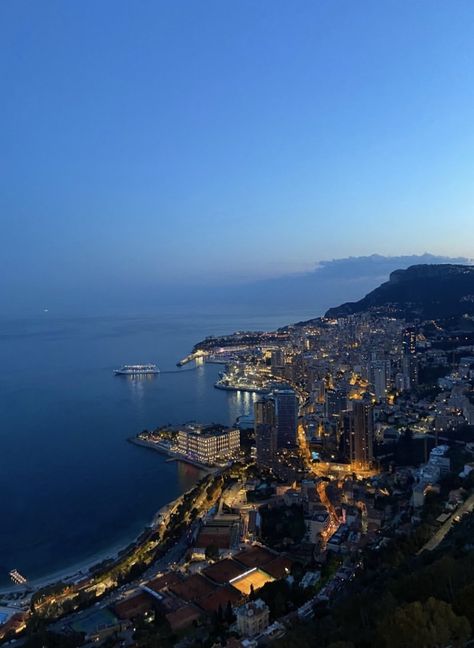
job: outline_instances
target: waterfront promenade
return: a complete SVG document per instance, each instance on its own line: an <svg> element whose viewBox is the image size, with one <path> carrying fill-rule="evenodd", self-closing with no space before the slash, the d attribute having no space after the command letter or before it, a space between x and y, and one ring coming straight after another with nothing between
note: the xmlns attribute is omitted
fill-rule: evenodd
<svg viewBox="0 0 474 648"><path fill-rule="evenodd" d="M217 472L218 468L206 465L191 459L184 455L175 452L162 443L144 440L137 437L131 437L127 440L132 444L153 450L169 457L170 460L179 461L192 465L200 470L209 473Z"/></svg>

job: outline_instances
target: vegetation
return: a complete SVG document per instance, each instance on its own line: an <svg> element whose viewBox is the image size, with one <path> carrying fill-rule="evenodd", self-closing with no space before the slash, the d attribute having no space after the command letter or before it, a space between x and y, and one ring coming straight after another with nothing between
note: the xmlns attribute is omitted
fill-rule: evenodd
<svg viewBox="0 0 474 648"><path fill-rule="evenodd" d="M219 557L219 549L217 545L215 544L211 544L206 547L205 551L205 555L206 559L211 560L217 560Z"/></svg>
<svg viewBox="0 0 474 648"><path fill-rule="evenodd" d="M261 532L264 542L270 546L277 546L301 541L306 531L304 519L304 512L302 506L294 504L290 506L269 507L267 506L260 508L261 520Z"/></svg>
<svg viewBox="0 0 474 648"><path fill-rule="evenodd" d="M384 283L357 302L344 304L327 312L326 317L332 318L360 312L374 310L381 314L396 315L410 319L418 318L422 320L457 317L467 314L474 314L474 306L472 302L463 298L474 293L474 270L471 266L442 265L416 265L404 270L397 270L390 275L390 280Z"/></svg>
<svg viewBox="0 0 474 648"><path fill-rule="evenodd" d="M474 534L474 514L468 515L455 525L437 550L417 555L420 548L432 532L431 522L438 513L441 499L434 496L427 498L422 524L407 537L395 538L382 550L368 550L364 556L364 570L334 603L330 613L318 608L315 620L307 625L296 627L274 645L279 648L290 648L302 645L318 648L352 646L356 648L439 648L463 646L472 635L474 627L474 548L472 541Z"/></svg>
<svg viewBox="0 0 474 648"><path fill-rule="evenodd" d="M444 365L428 365L420 367L419 373L418 377L419 385L436 385L438 378L441 378L445 376L449 373L449 368Z"/></svg>
<svg viewBox="0 0 474 648"><path fill-rule="evenodd" d="M81 633L71 633L67 635L50 632L43 628L32 634L23 644L24 648L77 648L83 645L84 639L84 635Z"/></svg>
<svg viewBox="0 0 474 648"><path fill-rule="evenodd" d="M105 594L111 588L132 581L141 576L152 563L163 556L182 536L187 530L189 523L197 516L197 507L201 505L205 497L206 505L212 504L231 480L228 475L214 474L203 478L190 490L183 495L179 504L170 518L166 529L156 529L146 530L140 538L138 543L131 545L129 551L122 553L117 560L103 562L91 571L87 588L79 590L72 585L67 585L61 582L50 585L37 591L32 598L31 608L37 617L55 619L76 610L86 607ZM34 628L30 629L29 623L29 633L35 632Z"/></svg>
<svg viewBox="0 0 474 648"><path fill-rule="evenodd" d="M269 606L271 619L276 619L296 609L309 599L314 593L310 590L301 588L297 583L289 583L287 579L283 579L267 583L255 593L252 589L250 597L252 599L260 598Z"/></svg>

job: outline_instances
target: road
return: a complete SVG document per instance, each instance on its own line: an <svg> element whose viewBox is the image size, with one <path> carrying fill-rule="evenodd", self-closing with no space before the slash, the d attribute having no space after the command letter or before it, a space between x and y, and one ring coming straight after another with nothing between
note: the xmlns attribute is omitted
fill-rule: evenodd
<svg viewBox="0 0 474 648"><path fill-rule="evenodd" d="M440 528L434 535L418 552L420 555L424 550L432 551L439 545L449 532L455 522L455 518L464 514L472 512L474 508L474 494L471 494L468 498L457 510Z"/></svg>

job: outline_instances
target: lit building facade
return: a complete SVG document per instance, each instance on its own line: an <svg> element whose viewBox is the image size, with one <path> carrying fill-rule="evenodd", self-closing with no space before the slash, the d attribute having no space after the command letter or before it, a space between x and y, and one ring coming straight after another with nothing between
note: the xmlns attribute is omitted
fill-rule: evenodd
<svg viewBox="0 0 474 648"><path fill-rule="evenodd" d="M298 400L295 392L290 389L282 389L273 391L273 395L275 402L276 419L277 431L277 442L278 448L291 448L296 446L297 434Z"/></svg>
<svg viewBox="0 0 474 648"><path fill-rule="evenodd" d="M270 396L266 396L256 401L254 407L255 430L256 446L256 457L258 466L269 469L273 468L277 449L276 407L274 399Z"/></svg>
<svg viewBox="0 0 474 648"><path fill-rule="evenodd" d="M370 363L368 371L369 381L372 389L372 393L374 394L377 401L385 400L387 392L387 369L385 361L375 360Z"/></svg>
<svg viewBox="0 0 474 648"><path fill-rule="evenodd" d="M228 429L215 427L209 428L199 428L189 427L178 431L175 450L179 453L184 455L188 458L203 464L212 464L230 460L236 457L240 450L240 430L236 429Z"/></svg>
<svg viewBox="0 0 474 648"><path fill-rule="evenodd" d="M262 599L256 599L237 609L236 611L237 621L237 625L239 633L244 636L251 637L263 632L269 625L269 608Z"/></svg>
<svg viewBox="0 0 474 648"><path fill-rule="evenodd" d="M374 433L373 414L373 408L370 402L366 401L353 401L352 410L344 418L344 444L346 455L355 468L364 469L369 468L373 460L373 437Z"/></svg>

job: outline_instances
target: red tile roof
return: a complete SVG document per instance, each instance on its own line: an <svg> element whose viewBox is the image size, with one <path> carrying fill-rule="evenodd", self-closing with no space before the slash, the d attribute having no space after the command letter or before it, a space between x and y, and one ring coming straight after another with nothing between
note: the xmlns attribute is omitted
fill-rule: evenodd
<svg viewBox="0 0 474 648"><path fill-rule="evenodd" d="M144 613L153 608L153 604L151 599L148 595L141 593L118 602L114 607L114 610L117 616L121 619L131 619Z"/></svg>
<svg viewBox="0 0 474 648"><path fill-rule="evenodd" d="M243 598L242 594L232 586L228 585L223 587L219 587L216 591L211 594L196 601L196 604L208 613L217 611L220 605L224 611L228 603L235 604L240 602Z"/></svg>
<svg viewBox="0 0 474 648"><path fill-rule="evenodd" d="M201 611L193 605L189 604L181 607L175 611L166 614L166 618L173 632L176 632L189 626L202 615Z"/></svg>
<svg viewBox="0 0 474 648"><path fill-rule="evenodd" d="M277 556L271 561L266 563L264 567L264 571L271 575L276 579L280 579L287 576L293 564L292 560L286 556Z"/></svg>
<svg viewBox="0 0 474 648"><path fill-rule="evenodd" d="M183 580L181 576L175 572L169 572L147 583L147 587L148 587L156 592L159 592L164 589L171 586L171 585L179 583Z"/></svg>
<svg viewBox="0 0 474 648"><path fill-rule="evenodd" d="M211 545L215 545L220 549L227 549L230 547L231 531L230 527L204 527L198 536L196 540L195 546L201 548L205 548Z"/></svg>
<svg viewBox="0 0 474 648"><path fill-rule="evenodd" d="M232 559L224 559L213 564L202 571L205 576L220 584L224 584L242 573L246 568Z"/></svg>
<svg viewBox="0 0 474 648"><path fill-rule="evenodd" d="M236 554L235 554L233 558L248 568L261 567L275 558L278 555L260 546L255 545Z"/></svg>
<svg viewBox="0 0 474 648"><path fill-rule="evenodd" d="M210 594L215 590L217 586L213 584L205 578L199 574L195 574L188 577L179 583L175 583L169 586L170 590L182 599L186 601L193 602Z"/></svg>

